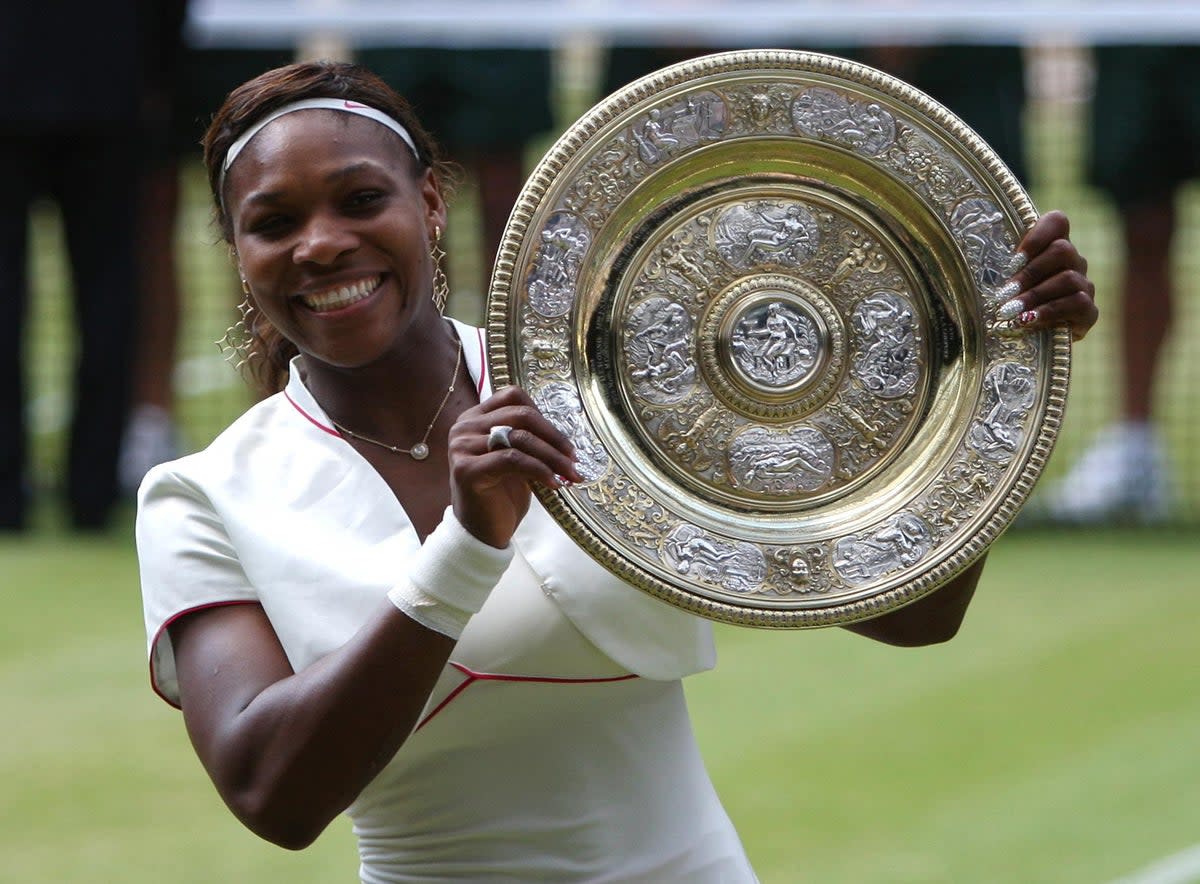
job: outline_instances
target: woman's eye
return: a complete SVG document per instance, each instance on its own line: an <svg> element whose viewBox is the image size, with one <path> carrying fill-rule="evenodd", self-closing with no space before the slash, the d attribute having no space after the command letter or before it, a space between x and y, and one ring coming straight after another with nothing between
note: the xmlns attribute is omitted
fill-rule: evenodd
<svg viewBox="0 0 1200 884"><path fill-rule="evenodd" d="M371 208L377 205L385 196L382 192L374 190L361 191L351 194L347 200L347 206L353 210L362 210Z"/></svg>
<svg viewBox="0 0 1200 884"><path fill-rule="evenodd" d="M281 235L287 228L290 220L285 216L279 215L269 215L261 218L252 220L248 227L251 233L261 236Z"/></svg>

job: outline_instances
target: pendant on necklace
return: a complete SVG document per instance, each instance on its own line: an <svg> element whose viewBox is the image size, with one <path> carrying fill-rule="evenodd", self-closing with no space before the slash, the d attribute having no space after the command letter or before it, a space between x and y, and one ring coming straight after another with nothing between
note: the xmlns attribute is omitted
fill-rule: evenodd
<svg viewBox="0 0 1200 884"><path fill-rule="evenodd" d="M423 442L418 442L410 449L409 453L412 458L419 461L426 459L429 454L429 447Z"/></svg>

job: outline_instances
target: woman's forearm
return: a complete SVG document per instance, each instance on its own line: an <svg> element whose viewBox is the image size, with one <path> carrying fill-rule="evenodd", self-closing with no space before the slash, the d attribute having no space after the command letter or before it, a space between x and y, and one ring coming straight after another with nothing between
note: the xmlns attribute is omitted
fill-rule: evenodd
<svg viewBox="0 0 1200 884"><path fill-rule="evenodd" d="M875 618L848 625L846 629L874 640L897 646L920 646L944 642L954 637L962 623L985 563L986 554L945 585L913 603Z"/></svg>
<svg viewBox="0 0 1200 884"><path fill-rule="evenodd" d="M251 606L261 623L242 610L220 623L186 622L171 634L176 643L184 715L195 747L224 800L243 823L263 838L293 850L309 845L387 764L413 728L455 642L420 625L388 603L345 645L296 675L279 669L287 662L276 640L264 643L261 631L270 626L260 608ZM252 654L237 649L256 648Z"/></svg>

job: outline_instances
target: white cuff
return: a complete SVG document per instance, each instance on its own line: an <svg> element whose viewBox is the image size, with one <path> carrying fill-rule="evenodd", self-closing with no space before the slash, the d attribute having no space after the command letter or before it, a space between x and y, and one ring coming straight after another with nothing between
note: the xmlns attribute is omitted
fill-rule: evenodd
<svg viewBox="0 0 1200 884"><path fill-rule="evenodd" d="M461 526L451 507L447 507L441 523L427 538L407 578L416 589L457 609L471 613L478 611L512 560L513 550L511 543L505 549L498 549L479 540Z"/></svg>
<svg viewBox="0 0 1200 884"><path fill-rule="evenodd" d="M388 592L388 597L393 605L412 619L434 631L458 640L473 614L454 608L427 595L414 587L407 581L401 581Z"/></svg>
<svg viewBox="0 0 1200 884"><path fill-rule="evenodd" d="M400 582L389 591L388 598L399 609L424 626L455 639L459 638L470 617L480 609L514 557L511 543L504 549L498 549L480 541L462 527L451 508L447 508L441 523L427 538L407 579Z"/></svg>

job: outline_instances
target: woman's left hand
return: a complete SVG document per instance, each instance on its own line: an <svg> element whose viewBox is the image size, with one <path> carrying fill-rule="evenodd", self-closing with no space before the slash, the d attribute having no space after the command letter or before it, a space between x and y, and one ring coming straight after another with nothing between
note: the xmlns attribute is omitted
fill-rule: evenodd
<svg viewBox="0 0 1200 884"><path fill-rule="evenodd" d="M1018 247L1014 265L1024 265L1016 270L1008 283L1012 296L999 307L997 313L1002 320L1011 321L1014 329L1022 331L1034 331L1066 323L1070 327L1074 341L1082 340L1098 319L1094 285L1087 276L1087 262L1069 239L1070 226L1066 215L1058 210L1045 213L1026 234Z"/></svg>

